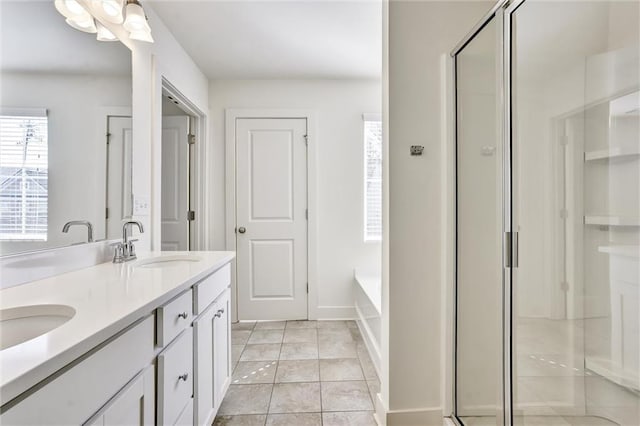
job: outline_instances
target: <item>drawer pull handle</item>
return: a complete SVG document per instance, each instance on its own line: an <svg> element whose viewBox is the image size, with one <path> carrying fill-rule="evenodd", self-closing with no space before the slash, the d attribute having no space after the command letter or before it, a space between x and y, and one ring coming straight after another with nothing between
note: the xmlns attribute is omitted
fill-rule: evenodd
<svg viewBox="0 0 640 426"><path fill-rule="evenodd" d="M186 382L188 378L188 373L184 373L186 374L183 374L178 377L180 381L181 380L182 380Z"/></svg>
<svg viewBox="0 0 640 426"><path fill-rule="evenodd" d="M178 314L178 318L181 318L186 319L188 316L187 312L183 312Z"/></svg>
<svg viewBox="0 0 640 426"><path fill-rule="evenodd" d="M219 309L215 315L215 317L220 318L225 311L223 310L225 309Z"/></svg>

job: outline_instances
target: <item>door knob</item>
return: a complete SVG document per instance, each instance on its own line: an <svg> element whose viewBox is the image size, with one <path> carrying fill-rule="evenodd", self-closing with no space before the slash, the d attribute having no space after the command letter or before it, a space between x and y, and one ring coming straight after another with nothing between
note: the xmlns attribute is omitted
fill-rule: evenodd
<svg viewBox="0 0 640 426"><path fill-rule="evenodd" d="M238 230L239 233L244 234L246 232L246 228L244 227L239 227Z"/></svg>

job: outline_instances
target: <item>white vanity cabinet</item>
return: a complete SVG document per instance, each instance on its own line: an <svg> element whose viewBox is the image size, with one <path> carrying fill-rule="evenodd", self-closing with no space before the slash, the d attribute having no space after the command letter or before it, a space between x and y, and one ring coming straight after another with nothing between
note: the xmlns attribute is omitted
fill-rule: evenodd
<svg viewBox="0 0 640 426"><path fill-rule="evenodd" d="M196 425L211 425L230 382L230 318L229 314L230 296L230 290L226 289L214 302L209 305L199 317L193 322L195 347L194 358L194 370L195 374L194 391L194 413Z"/></svg>
<svg viewBox="0 0 640 426"><path fill-rule="evenodd" d="M193 287L157 309L157 345L161 348L157 364L157 425L211 425L230 382L230 278L230 265L225 266L196 283Z"/></svg>
<svg viewBox="0 0 640 426"><path fill-rule="evenodd" d="M117 426L128 425L153 426L154 422L154 400L155 396L154 377L153 367L151 366L141 372L141 373L109 402L103 410L87 423L88 426Z"/></svg>
<svg viewBox="0 0 640 426"><path fill-rule="evenodd" d="M22 399L7 408L3 407L3 411L0 417L0 424L7 426L12 425L53 425L105 424L112 417L134 418L145 419L143 425L153 421L153 405L154 397L153 376L138 373L151 367L154 352L153 325L153 315L124 330L118 335L89 352L45 381L37 385ZM136 386L132 393L121 392L137 376L143 379L142 386ZM127 403L132 399L145 402L142 406L135 406ZM106 416L101 420L95 417L99 412ZM108 407L113 407L110 413Z"/></svg>
<svg viewBox="0 0 640 426"><path fill-rule="evenodd" d="M136 314L129 314L128 327L125 321L115 335L100 329L102 343L79 350L76 355L67 355L64 366L35 385L24 389L0 408L0 424L4 426L21 425L82 425L95 426L128 425L177 425L182 426L211 425L230 382L230 266L228 262L232 257L226 255L228 260L208 275L203 271L194 276L192 271L185 270L183 281L157 295L156 302L144 302ZM95 302L100 310L104 300L99 299ZM137 286L144 285L144 278L138 278ZM111 280L105 279L105 287L112 284ZM154 278L162 276L148 274Z"/></svg>

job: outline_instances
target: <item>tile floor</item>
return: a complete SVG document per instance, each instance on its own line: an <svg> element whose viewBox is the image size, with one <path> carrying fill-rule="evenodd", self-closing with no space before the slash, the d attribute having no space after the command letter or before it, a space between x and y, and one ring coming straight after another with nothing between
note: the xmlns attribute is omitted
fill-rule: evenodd
<svg viewBox="0 0 640 426"><path fill-rule="evenodd" d="M353 321L283 321L279 322L237 323L232 326L233 363L234 367L230 388L221 406L214 425L271 426L376 426L373 416L375 394L379 391L380 383L357 326Z"/></svg>

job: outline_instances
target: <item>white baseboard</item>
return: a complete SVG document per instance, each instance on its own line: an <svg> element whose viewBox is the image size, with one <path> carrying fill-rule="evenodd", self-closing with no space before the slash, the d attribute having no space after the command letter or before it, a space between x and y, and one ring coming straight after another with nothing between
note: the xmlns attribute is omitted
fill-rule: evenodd
<svg viewBox="0 0 640 426"><path fill-rule="evenodd" d="M314 320L355 320L357 317L356 311L354 306L318 306L315 310L313 317L311 315L311 311L309 319Z"/></svg>
<svg viewBox="0 0 640 426"><path fill-rule="evenodd" d="M357 324L364 341L366 347L376 370L378 377L382 377L381 370L381 354L380 349L374 342L371 331L364 318L360 309L356 305L355 309L357 313Z"/></svg>
<svg viewBox="0 0 640 426"><path fill-rule="evenodd" d="M388 409L385 404L380 393L377 393L375 401L375 412L374 417L379 426L387 426L387 415Z"/></svg>
<svg viewBox="0 0 640 426"><path fill-rule="evenodd" d="M382 399L380 394L378 394L375 403L375 418L379 426L440 426L447 425L446 420L443 416L442 407L424 408L401 410L389 410Z"/></svg>
<svg viewBox="0 0 640 426"><path fill-rule="evenodd" d="M386 425L391 426L443 426L443 415L441 407L435 408L423 408L419 409L391 411L387 413L387 420Z"/></svg>

